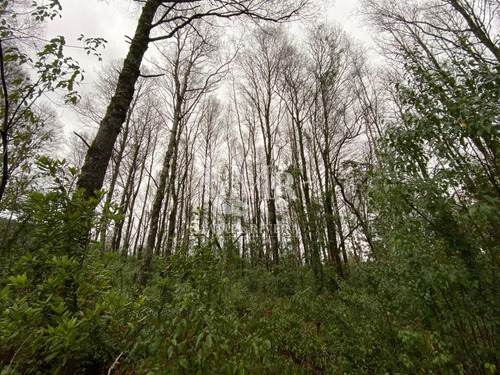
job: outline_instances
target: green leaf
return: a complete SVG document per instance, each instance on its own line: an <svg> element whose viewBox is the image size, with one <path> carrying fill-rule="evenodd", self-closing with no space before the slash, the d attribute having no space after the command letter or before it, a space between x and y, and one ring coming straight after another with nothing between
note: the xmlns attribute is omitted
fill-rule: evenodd
<svg viewBox="0 0 500 375"><path fill-rule="evenodd" d="M25 274L21 274L23 275L12 276L7 279L14 285L17 286L21 286L27 283L27 277Z"/></svg>
<svg viewBox="0 0 500 375"><path fill-rule="evenodd" d="M490 370L488 371L492 374L495 374L496 370L496 365L488 363L484 363L486 364L484 365L485 369Z"/></svg>
<svg viewBox="0 0 500 375"><path fill-rule="evenodd" d="M199 334L196 340L195 347L196 348L198 348L200 342L204 336L204 332L203 332Z"/></svg>
<svg viewBox="0 0 500 375"><path fill-rule="evenodd" d="M213 344L212 337L211 333L210 335L209 333L206 338L205 344L207 348L211 348Z"/></svg>
<svg viewBox="0 0 500 375"><path fill-rule="evenodd" d="M179 359L179 362L180 366L184 368L184 369L188 369L189 368L189 364L186 358L184 357L183 357Z"/></svg>

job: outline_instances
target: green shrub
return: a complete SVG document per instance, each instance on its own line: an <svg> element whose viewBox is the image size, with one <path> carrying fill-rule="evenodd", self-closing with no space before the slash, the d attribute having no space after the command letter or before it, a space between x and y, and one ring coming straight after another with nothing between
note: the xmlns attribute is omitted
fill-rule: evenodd
<svg viewBox="0 0 500 375"><path fill-rule="evenodd" d="M30 224L24 226L25 230L10 245L9 251L2 254L3 268L0 283L0 304L2 312L0 316L0 362L3 367L3 373L35 374L40 373L67 374L95 372L115 355L119 334L123 328L120 315L126 308L126 300L111 289L110 274L100 256L99 249L92 245L88 246L86 236L96 218L94 210L99 198L87 202L79 192L70 195L66 187L70 177L64 172L65 163L43 159L41 165L53 179L54 184L46 193L36 192L31 194L23 205L22 221Z"/></svg>

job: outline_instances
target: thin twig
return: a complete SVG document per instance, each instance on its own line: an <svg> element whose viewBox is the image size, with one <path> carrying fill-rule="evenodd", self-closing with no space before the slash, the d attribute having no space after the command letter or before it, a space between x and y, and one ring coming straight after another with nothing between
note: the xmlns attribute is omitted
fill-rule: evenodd
<svg viewBox="0 0 500 375"><path fill-rule="evenodd" d="M118 365L119 361L119 360L123 354L123 352L121 352L118 357L117 357L112 365L109 369L108 371L108 375L111 375L112 370Z"/></svg>
<svg viewBox="0 0 500 375"><path fill-rule="evenodd" d="M27 341L34 333L33 331L22 343L15 353L10 362L9 365L6 370L5 375L7 375L8 374L13 363L16 357L24 345Z"/></svg>

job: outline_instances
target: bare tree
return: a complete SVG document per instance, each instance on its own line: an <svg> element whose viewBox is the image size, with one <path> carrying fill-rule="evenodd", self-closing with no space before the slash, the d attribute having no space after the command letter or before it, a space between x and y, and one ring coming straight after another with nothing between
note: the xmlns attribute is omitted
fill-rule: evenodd
<svg viewBox="0 0 500 375"><path fill-rule="evenodd" d="M205 94L213 90L223 76L227 62L219 66L210 63L209 59L214 57L217 50L216 44L212 44L208 28L205 35L200 34L196 28L187 28L177 32L174 37L174 41L171 45L174 51L169 54L166 50L160 50L166 64L164 80L167 100L171 103L170 116L172 123L169 140L165 154L162 168L159 178L157 191L150 215L150 223L144 258L138 283L141 286L145 285L147 272L153 251L158 240L160 217L165 195L175 191L176 170L179 153L179 141L184 128L188 123L190 117ZM161 232L159 238L163 237Z"/></svg>
<svg viewBox="0 0 500 375"><path fill-rule="evenodd" d="M311 188L312 176L308 159L307 131L306 129L311 120L314 99L314 81L308 71L309 57L304 53L299 53L299 47L290 47L287 56L282 72L280 92L287 109L289 127L287 136L289 140L291 155L291 166L290 171L294 177L295 191L297 198L294 206L296 213L296 221L300 232L305 262L311 265L317 279L322 283L322 266L320 252L319 230L320 226L317 220L316 210L314 206Z"/></svg>
<svg viewBox="0 0 500 375"><path fill-rule="evenodd" d="M341 254L345 263L347 255L343 239L343 228L336 186L335 176L339 176L342 161L347 157L353 158L355 152L356 140L363 130L361 124L359 114L356 107L356 88L360 79L358 66L363 62L362 55L357 52L345 34L338 28L319 25L312 30L309 40L309 51L311 58L311 73L314 78L314 107L311 119L311 128L315 146L315 166L323 202L327 244L327 251L328 259L336 265L337 273L340 278L344 277Z"/></svg>
<svg viewBox="0 0 500 375"><path fill-rule="evenodd" d="M91 196L94 192L102 187L107 168L115 142L125 120L127 112L133 97L135 84L140 75L140 67L145 53L150 43L172 38L179 30L193 28L195 21L218 18L231 18L243 16L258 20L265 20L278 22L294 18L308 4L308 0L254 0L226 1L218 0L214 1L188 0L175 1L159 0L146 0L137 2L144 3L134 37L131 40L130 48L120 73L115 93L110 103L94 140L88 151L78 182L78 187L83 188L87 197Z"/></svg>
<svg viewBox="0 0 500 375"><path fill-rule="evenodd" d="M198 245L201 245L202 236L212 238L215 234L213 228L214 224L213 205L213 183L218 178L216 166L220 159L221 130L221 119L223 107L219 99L214 96L209 96L204 102L201 111L200 119L201 125L201 133L199 149L199 159L202 166L201 187L201 191L199 207L198 228L199 233Z"/></svg>
<svg viewBox="0 0 500 375"><path fill-rule="evenodd" d="M288 44L283 30L276 28L263 28L256 31L253 40L253 46L244 55L242 65L245 77L240 89L250 111L253 112L254 120L257 124L260 132L265 158L267 188L267 214L268 218L267 225L270 243L270 250L267 255L272 257L273 263L278 266L279 260L279 247L275 183L275 173L278 166L278 148L276 144L279 137L280 123L283 119L284 113L283 103L277 92L283 61L288 51Z"/></svg>

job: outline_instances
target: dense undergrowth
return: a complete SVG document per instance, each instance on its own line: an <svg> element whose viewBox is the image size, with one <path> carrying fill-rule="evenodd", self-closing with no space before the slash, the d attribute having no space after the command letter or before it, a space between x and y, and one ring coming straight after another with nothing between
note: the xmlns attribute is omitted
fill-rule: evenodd
<svg viewBox="0 0 500 375"><path fill-rule="evenodd" d="M461 257L447 255L445 246L436 239L407 237L386 250L377 261L368 260L350 268L347 281L336 280L334 269L324 268L325 285L321 290L309 268L292 266L285 257L273 272L224 257L211 242L179 252L170 259L155 258L148 287L138 291L136 284L139 260L105 252L95 243L85 248L73 237L86 220L96 220L91 205L77 195L70 197L60 185L45 194L35 193L27 200L24 212L2 252L2 273L0 293L0 360L3 374L460 374L495 374L499 365L500 302L497 285L498 261L480 253L465 263ZM407 246L417 240L421 241L422 247Z"/></svg>

